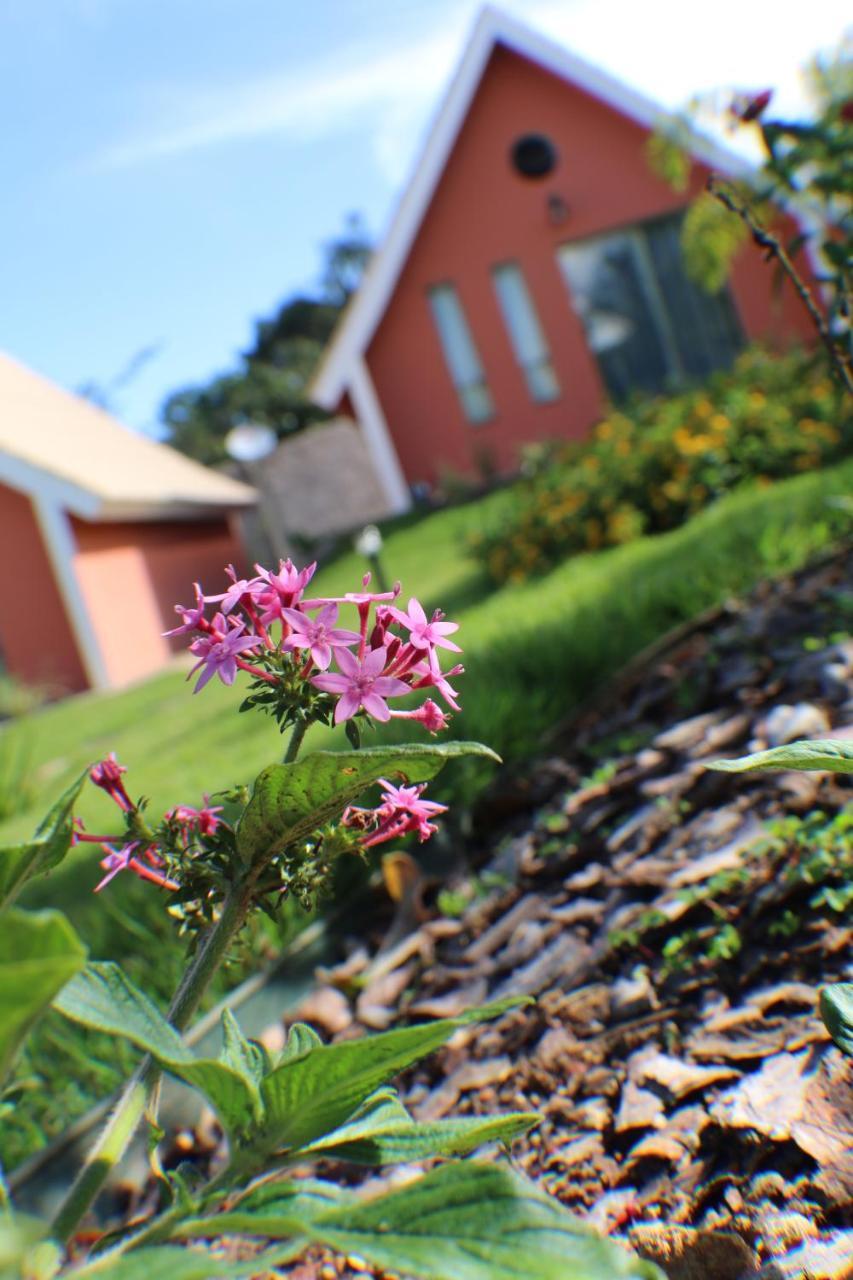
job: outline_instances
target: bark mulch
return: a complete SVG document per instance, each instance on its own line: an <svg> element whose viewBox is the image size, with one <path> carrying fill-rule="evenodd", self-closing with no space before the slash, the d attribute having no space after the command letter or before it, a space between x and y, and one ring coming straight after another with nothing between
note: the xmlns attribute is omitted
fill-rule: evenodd
<svg viewBox="0 0 853 1280"><path fill-rule="evenodd" d="M447 907L469 901L456 919L430 909L438 887L423 876L403 900L417 917L414 930L392 945L354 939L351 955L335 969L318 974L318 985L296 1014L328 1036L345 1037L412 1019L446 1016L502 995L527 995L536 1001L484 1027L459 1032L447 1047L401 1080L401 1094L418 1119L525 1108L539 1112L542 1123L513 1147L512 1161L574 1211L659 1260L674 1280L853 1276L853 1066L831 1042L815 1010L818 986L851 977L853 834L849 781L816 774L727 775L707 770L707 761L807 736L853 734L853 555L844 555L729 606L632 668L613 691L563 732L561 742L521 778L501 778L474 815L480 866L438 899ZM305 1278L373 1273L356 1259L338 1263L324 1257L299 1263L288 1274ZM389 882L405 880L410 863L391 861ZM382 1175L386 1182L412 1175L406 1168ZM283 1027L273 1027L268 1039L281 1042Z"/></svg>

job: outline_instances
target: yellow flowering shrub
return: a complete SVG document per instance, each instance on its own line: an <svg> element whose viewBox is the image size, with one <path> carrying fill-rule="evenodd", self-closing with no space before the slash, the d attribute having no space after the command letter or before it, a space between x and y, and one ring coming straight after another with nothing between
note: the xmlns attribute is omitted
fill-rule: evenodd
<svg viewBox="0 0 853 1280"><path fill-rule="evenodd" d="M814 356L796 350L780 356L754 347L741 354L731 370L715 374L703 385L668 396L639 396L611 411L594 427L585 443L554 443L537 451L536 464L517 485L514 509L502 513L501 526L478 534L469 549L496 582L521 581L568 556L625 542L643 534L670 530L725 493L745 483L771 484L776 479L833 463L853 449L853 420L849 405Z"/></svg>

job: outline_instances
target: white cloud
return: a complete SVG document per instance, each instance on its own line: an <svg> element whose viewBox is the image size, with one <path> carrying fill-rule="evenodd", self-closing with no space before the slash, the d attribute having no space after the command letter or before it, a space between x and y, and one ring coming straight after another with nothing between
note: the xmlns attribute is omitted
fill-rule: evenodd
<svg viewBox="0 0 853 1280"><path fill-rule="evenodd" d="M214 88L171 87L160 91L149 107L150 124L101 151L94 162L101 168L128 167L238 140L277 135L302 143L349 135L356 128L368 141L374 162L389 184L398 185L412 160L416 143L459 55L464 36L479 7L475 0L446 0L443 8L435 4L418 9L404 39L383 43L381 28L371 33L370 49L353 47L265 78ZM808 44L804 44L802 24L769 19L764 0L715 0L712 22L706 8L672 0L511 0L504 5L510 13L669 107L681 106L693 93L728 84L757 88L780 83L779 103L786 109L802 109L805 96L796 70L810 51L838 40L844 29L847 5L840 0L811 0ZM374 19L381 6L368 6Z"/></svg>

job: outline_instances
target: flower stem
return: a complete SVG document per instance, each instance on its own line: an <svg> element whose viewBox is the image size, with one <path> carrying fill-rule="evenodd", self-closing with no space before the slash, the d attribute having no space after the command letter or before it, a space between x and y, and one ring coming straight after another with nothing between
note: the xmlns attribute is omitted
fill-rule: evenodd
<svg viewBox="0 0 853 1280"><path fill-rule="evenodd" d="M283 763L289 763L295 761L299 751L306 732L308 725L305 719L295 722L287 749L283 759Z"/></svg>
<svg viewBox="0 0 853 1280"><path fill-rule="evenodd" d="M149 1057L145 1057L133 1075L54 1219L52 1236L63 1243L72 1236L106 1180L124 1153L143 1115L148 1100L161 1075L161 1068ZM256 876L251 872L231 886L219 918L206 934L173 999L168 1015L169 1020L178 1032L184 1030L192 1018L211 980L220 966L230 943L243 924L250 906Z"/></svg>

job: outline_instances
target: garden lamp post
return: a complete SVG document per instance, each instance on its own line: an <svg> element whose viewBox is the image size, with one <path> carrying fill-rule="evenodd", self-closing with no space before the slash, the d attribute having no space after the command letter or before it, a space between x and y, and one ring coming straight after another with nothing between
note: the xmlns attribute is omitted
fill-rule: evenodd
<svg viewBox="0 0 853 1280"><path fill-rule="evenodd" d="M359 533L354 540L354 547L357 553L365 557L375 578L376 584L381 592L387 591L388 587L380 557L383 545L383 539L380 529L374 524L368 524Z"/></svg>

